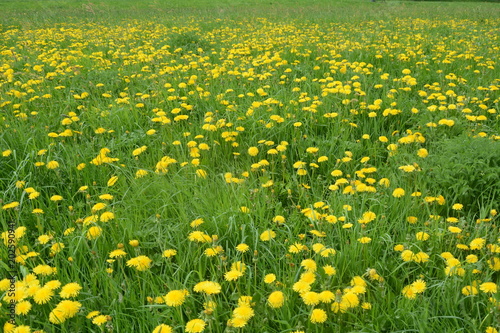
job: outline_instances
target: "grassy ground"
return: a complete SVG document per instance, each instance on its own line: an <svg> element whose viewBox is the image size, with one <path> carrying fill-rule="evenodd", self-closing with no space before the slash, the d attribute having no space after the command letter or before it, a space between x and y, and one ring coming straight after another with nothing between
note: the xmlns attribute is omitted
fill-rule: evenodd
<svg viewBox="0 0 500 333"><path fill-rule="evenodd" d="M499 319L500 237L498 226L500 175L499 71L498 66L499 6L489 3L326 1L142 1L124 1L0 1L0 189L2 245L0 265L8 277L0 282L2 297L0 316L6 332L256 332L497 332Z"/></svg>

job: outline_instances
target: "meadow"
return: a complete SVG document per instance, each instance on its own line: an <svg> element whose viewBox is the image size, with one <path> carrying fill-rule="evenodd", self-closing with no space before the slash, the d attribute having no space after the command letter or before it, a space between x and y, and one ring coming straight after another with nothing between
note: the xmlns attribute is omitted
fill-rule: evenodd
<svg viewBox="0 0 500 333"><path fill-rule="evenodd" d="M500 189L500 7L494 3L363 1L220 0L172 1L0 1L0 323L6 333L45 332L292 332L468 332L497 333L500 328L500 235L499 231Z"/></svg>

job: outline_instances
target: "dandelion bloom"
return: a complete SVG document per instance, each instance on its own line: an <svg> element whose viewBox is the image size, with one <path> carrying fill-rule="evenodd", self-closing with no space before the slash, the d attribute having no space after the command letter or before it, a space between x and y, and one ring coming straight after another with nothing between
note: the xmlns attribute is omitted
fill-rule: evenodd
<svg viewBox="0 0 500 333"><path fill-rule="evenodd" d="M469 285L464 287L463 287L461 291L463 295L467 296L474 295L478 294L478 291L476 287L474 286Z"/></svg>
<svg viewBox="0 0 500 333"><path fill-rule="evenodd" d="M196 292L203 292L210 295L215 294L217 294L221 292L221 286L217 282L207 281L202 281L194 286L193 290Z"/></svg>
<svg viewBox="0 0 500 333"><path fill-rule="evenodd" d="M243 253L248 251L249 250L249 246L246 244L242 243L237 246L236 245L236 250Z"/></svg>
<svg viewBox="0 0 500 333"><path fill-rule="evenodd" d="M392 192L393 197L398 198L403 197L405 194L405 190L401 188L396 188L393 192L393 194Z"/></svg>
<svg viewBox="0 0 500 333"><path fill-rule="evenodd" d="M49 161L46 166L49 169L57 169L59 167L59 163L56 161Z"/></svg>
<svg viewBox="0 0 500 333"><path fill-rule="evenodd" d="M268 284L273 283L276 279L276 275L274 274L267 274L264 278L264 282Z"/></svg>
<svg viewBox="0 0 500 333"><path fill-rule="evenodd" d="M182 305L189 294L190 293L186 290L172 290L166 294L164 298L165 300L166 305L174 307Z"/></svg>
<svg viewBox="0 0 500 333"><path fill-rule="evenodd" d="M132 267L139 271L144 271L150 268L152 261L151 259L146 256L142 255L131 259L127 261L127 266Z"/></svg>
<svg viewBox="0 0 500 333"><path fill-rule="evenodd" d="M114 176L110 178L107 183L107 186L110 187L114 185L115 185L118 180L118 176Z"/></svg>
<svg viewBox="0 0 500 333"><path fill-rule="evenodd" d="M26 315L31 310L32 306L32 304L28 301L19 301L21 302L17 302L15 306L15 311L16 315Z"/></svg>
<svg viewBox="0 0 500 333"><path fill-rule="evenodd" d="M485 293L497 293L498 289L496 284L493 282L485 282L480 285L480 290L484 292Z"/></svg>
<svg viewBox="0 0 500 333"><path fill-rule="evenodd" d="M102 234L102 228L101 228L98 226L94 226L90 228L89 229L86 234L86 238L90 240L97 238Z"/></svg>
<svg viewBox="0 0 500 333"><path fill-rule="evenodd" d="M276 237L276 233L273 231L269 229L265 231L260 235L260 240L263 241L268 241Z"/></svg>
<svg viewBox="0 0 500 333"><path fill-rule="evenodd" d="M201 319L195 319L191 320L186 324L185 331L188 333L196 333L203 332L206 325L206 323Z"/></svg>
<svg viewBox="0 0 500 333"><path fill-rule="evenodd" d="M168 249L164 251L162 255L163 257L170 258L176 255L177 253L177 251L173 249Z"/></svg>
<svg viewBox="0 0 500 333"><path fill-rule="evenodd" d="M230 270L230 271L225 273L224 277L226 281L234 281L238 279L243 276L243 273L241 271L237 270Z"/></svg>
<svg viewBox="0 0 500 333"><path fill-rule="evenodd" d="M92 321L92 323L98 326L100 326L107 322L108 320L107 316L103 315L99 315L95 317L94 317Z"/></svg>
<svg viewBox="0 0 500 333"><path fill-rule="evenodd" d="M415 281L411 284L411 285L415 293L423 293L426 289L426 283L424 280L420 279L419 279Z"/></svg>
<svg viewBox="0 0 500 333"><path fill-rule="evenodd" d="M19 202L12 202L7 204L6 204L2 206L2 209L5 210L17 207L18 205L19 207Z"/></svg>
<svg viewBox="0 0 500 333"><path fill-rule="evenodd" d="M38 290L34 295L33 298L36 304L44 304L50 301L50 300L54 294L53 290L47 287L43 287L39 289Z"/></svg>
<svg viewBox="0 0 500 333"><path fill-rule="evenodd" d="M273 291L268 297L268 298L267 302L270 307L275 308L279 308L283 306L285 298L283 292L279 291Z"/></svg>
<svg viewBox="0 0 500 333"><path fill-rule="evenodd" d="M79 293L82 288L78 283L72 282L74 283L69 283L63 286L61 290L60 295L63 299L64 298L76 297Z"/></svg>
<svg viewBox="0 0 500 333"><path fill-rule="evenodd" d="M123 250L119 249L115 249L117 250L114 250L109 253L109 257L112 258L119 258L125 256L127 253Z"/></svg>
<svg viewBox="0 0 500 333"><path fill-rule="evenodd" d="M320 294L310 291L302 294L301 297L303 301L306 305L309 305L314 306L320 303L321 299Z"/></svg>
<svg viewBox="0 0 500 333"><path fill-rule="evenodd" d="M413 289L411 285L410 285L403 287L402 293L406 298L411 299L415 299L417 295L417 294L414 289Z"/></svg>
<svg viewBox="0 0 500 333"><path fill-rule="evenodd" d="M173 332L171 326L163 324L161 324L156 327L155 328L152 332L153 333L171 333Z"/></svg>
<svg viewBox="0 0 500 333"><path fill-rule="evenodd" d="M259 149L256 147L252 147L248 148L248 154L251 156L255 156L259 153Z"/></svg>
<svg viewBox="0 0 500 333"><path fill-rule="evenodd" d="M233 314L234 318L242 319L243 320L247 321L254 316L254 311L250 306L244 305L245 306L240 306L235 309L234 308Z"/></svg>

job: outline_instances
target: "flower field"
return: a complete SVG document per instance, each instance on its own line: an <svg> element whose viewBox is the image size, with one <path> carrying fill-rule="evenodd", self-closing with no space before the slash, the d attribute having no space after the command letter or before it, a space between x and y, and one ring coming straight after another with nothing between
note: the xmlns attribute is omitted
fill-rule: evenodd
<svg viewBox="0 0 500 333"><path fill-rule="evenodd" d="M325 5L303 6L280 18L255 10L246 18L239 6L234 14L208 8L202 18L189 10L164 11L133 17L133 12L113 20L89 6L81 17L70 10L58 18L28 22L20 16L0 20L0 107L0 318L4 332L478 332L494 333L500 331L500 235L499 231L500 191L500 19L498 7L485 7L478 17L423 15L418 6L382 9L390 3L362 4L367 16L344 17Z"/></svg>

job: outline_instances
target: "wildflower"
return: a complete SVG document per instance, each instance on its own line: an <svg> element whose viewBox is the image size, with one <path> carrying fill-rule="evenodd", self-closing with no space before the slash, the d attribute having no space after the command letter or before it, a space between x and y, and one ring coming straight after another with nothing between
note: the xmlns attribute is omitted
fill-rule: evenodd
<svg viewBox="0 0 500 333"><path fill-rule="evenodd" d="M423 148L422 148L418 150L417 155L422 158L424 158L428 156L428 152L427 149Z"/></svg>
<svg viewBox="0 0 500 333"><path fill-rule="evenodd" d="M2 209L5 210L17 207L18 205L19 207L19 202L12 202L7 204L6 204L2 206Z"/></svg>
<svg viewBox="0 0 500 333"><path fill-rule="evenodd" d="M189 294L190 293L186 290L172 290L166 294L164 298L165 300L166 305L174 307L182 305L184 303L185 299Z"/></svg>
<svg viewBox="0 0 500 333"><path fill-rule="evenodd" d="M321 309L315 309L311 312L310 319L311 323L322 323L326 321L327 319L327 315L325 311Z"/></svg>
<svg viewBox="0 0 500 333"><path fill-rule="evenodd" d="M32 307L32 304L28 301L19 301L21 302L17 302L15 306L15 313L18 315L24 315L28 314Z"/></svg>
<svg viewBox="0 0 500 333"><path fill-rule="evenodd" d="M63 314L63 318L66 319L74 317L78 312L81 307L81 303L75 301L67 300L63 300L56 306L56 310L58 310Z"/></svg>
<svg viewBox="0 0 500 333"><path fill-rule="evenodd" d="M244 305L245 306L240 306L233 310L233 314L234 318L243 319L241 320L247 321L253 317L254 315L254 311L250 306Z"/></svg>
<svg viewBox="0 0 500 333"><path fill-rule="evenodd" d="M110 187L114 186L118 180L118 176L114 176L110 178L107 183L107 186Z"/></svg>
<svg viewBox="0 0 500 333"><path fill-rule="evenodd" d="M124 250L120 249L115 249L117 250L114 250L109 253L109 257L112 258L119 258L125 256L127 254Z"/></svg>
<svg viewBox="0 0 500 333"><path fill-rule="evenodd" d="M36 304L44 304L50 301L50 300L54 294L53 290L47 287L43 287L39 289L38 290L34 295L33 298Z"/></svg>
<svg viewBox="0 0 500 333"><path fill-rule="evenodd" d="M49 169L57 169L59 167L59 163L56 161L49 161L46 166Z"/></svg>
<svg viewBox="0 0 500 333"><path fill-rule="evenodd" d="M50 200L55 202L63 200L63 197L59 195L54 195L52 196L51 196Z"/></svg>
<svg viewBox="0 0 500 333"><path fill-rule="evenodd" d="M177 253L177 251L173 249L168 249L164 251L162 255L163 257L170 258L176 255Z"/></svg>
<svg viewBox="0 0 500 333"><path fill-rule="evenodd" d="M206 323L201 319L195 319L191 320L186 324L185 331L188 333L196 333L203 332L206 325Z"/></svg>
<svg viewBox="0 0 500 333"><path fill-rule="evenodd" d="M461 291L463 295L468 296L473 295L477 295L478 293L477 287L469 285L464 287L463 287Z"/></svg>
<svg viewBox="0 0 500 333"><path fill-rule="evenodd" d="M138 240L134 239L135 240L130 240L129 243L130 246L134 247L138 247L140 243L139 242Z"/></svg>
<svg viewBox="0 0 500 333"><path fill-rule="evenodd" d="M330 265L326 265L322 267L326 275L331 276L336 274L336 269Z"/></svg>
<svg viewBox="0 0 500 333"><path fill-rule="evenodd" d="M414 289L413 289L411 285L410 285L403 287L402 293L406 298L411 299L415 299L417 295L417 294Z"/></svg>
<svg viewBox="0 0 500 333"><path fill-rule="evenodd" d="M90 228L89 229L86 234L86 238L90 240L98 238L101 234L102 232L102 228L98 226L94 226Z"/></svg>
<svg viewBox="0 0 500 333"><path fill-rule="evenodd" d="M279 215L278 215L273 218L273 222L278 223L276 224L281 224L285 223L285 218L283 216Z"/></svg>
<svg viewBox="0 0 500 333"><path fill-rule="evenodd" d="M204 281L197 284L192 288L196 292L203 292L210 295L215 294L217 294L221 292L221 286L216 282L208 281Z"/></svg>
<svg viewBox="0 0 500 333"><path fill-rule="evenodd" d="M424 232L418 232L416 235L416 239L421 241L425 241L429 239L430 235Z"/></svg>
<svg viewBox="0 0 500 333"><path fill-rule="evenodd" d="M263 241L268 241L276 237L276 233L273 231L269 229L265 231L260 235L260 240Z"/></svg>
<svg viewBox="0 0 500 333"><path fill-rule="evenodd" d="M243 273L241 271L235 270L230 270L230 271L225 273L224 277L226 281L234 281L243 276Z"/></svg>
<svg viewBox="0 0 500 333"><path fill-rule="evenodd" d="M173 331L171 326L163 324L159 324L161 325L156 326L152 333L172 333Z"/></svg>
<svg viewBox="0 0 500 333"><path fill-rule="evenodd" d="M236 246L236 250L243 253L248 251L249 250L249 246L246 244L242 243Z"/></svg>
<svg viewBox="0 0 500 333"><path fill-rule="evenodd" d="M419 279L415 281L411 284L412 289L413 288L414 293L421 293L425 291L426 287L426 283L424 280L420 279Z"/></svg>
<svg viewBox="0 0 500 333"><path fill-rule="evenodd" d="M283 293L280 291L273 291L268 297L268 298L267 302L270 307L275 308L279 308L283 306L285 298Z"/></svg>
<svg viewBox="0 0 500 333"><path fill-rule="evenodd" d="M497 285L493 282L485 282L480 285L480 290L484 292L485 293L497 293Z"/></svg>
<svg viewBox="0 0 500 333"><path fill-rule="evenodd" d="M252 147L248 148L248 154L251 156L255 156L259 153L259 149L256 147Z"/></svg>
<svg viewBox="0 0 500 333"><path fill-rule="evenodd" d="M314 260L310 259L306 259L301 262L301 266L305 268L308 272L315 272L317 268L316 262Z"/></svg>
<svg viewBox="0 0 500 333"><path fill-rule="evenodd" d="M102 213L99 219L102 222L108 222L114 219L115 217L114 213L108 211L103 213Z"/></svg>
<svg viewBox="0 0 500 333"><path fill-rule="evenodd" d="M108 205L105 203L96 203L91 209L91 210L93 213L101 210L105 208Z"/></svg>
<svg viewBox="0 0 500 333"><path fill-rule="evenodd" d="M486 240L482 238L476 238L472 240L469 245L471 250L479 250L483 248L486 243Z"/></svg>
<svg viewBox="0 0 500 333"><path fill-rule="evenodd" d="M393 192L393 197L398 198L403 197L405 194L405 190L401 188L396 188Z"/></svg>
<svg viewBox="0 0 500 333"><path fill-rule="evenodd" d="M299 281L295 283L294 284L292 288L292 289L300 294L306 292L310 291L311 288L310 283L308 283L304 281Z"/></svg>
<svg viewBox="0 0 500 333"><path fill-rule="evenodd" d="M308 305L314 306L320 303L321 299L320 296L321 295L315 292L309 291L308 292L302 293L301 296L302 299L305 304Z"/></svg>
<svg viewBox="0 0 500 333"><path fill-rule="evenodd" d="M107 322L108 320L107 316L103 315L98 315L92 319L92 323L98 326L100 326Z"/></svg>
<svg viewBox="0 0 500 333"><path fill-rule="evenodd" d="M34 273L38 275L50 275L56 272L56 268L51 267L48 265L37 265L33 270Z"/></svg>
<svg viewBox="0 0 500 333"><path fill-rule="evenodd" d="M196 175L200 178L206 178L207 176L207 172L205 170L201 169L197 169L196 171Z"/></svg>
<svg viewBox="0 0 500 333"><path fill-rule="evenodd" d="M64 298L76 297L79 293L82 288L78 283L69 283L62 287L60 294L61 297Z"/></svg>
<svg viewBox="0 0 500 333"><path fill-rule="evenodd" d="M267 284L273 283L276 279L276 275L274 274L267 274L264 278L264 282Z"/></svg>
<svg viewBox="0 0 500 333"><path fill-rule="evenodd" d="M152 261L151 259L146 256L142 255L131 259L126 262L127 266L132 267L139 271L144 271L150 268Z"/></svg>
<svg viewBox="0 0 500 333"><path fill-rule="evenodd" d="M362 237L358 239L358 242L362 243L360 244L365 244L370 243L372 239L368 237Z"/></svg>
<svg viewBox="0 0 500 333"><path fill-rule="evenodd" d="M189 234L188 238L190 241L194 241L202 243L211 242L212 240L212 238L208 235L201 231L194 231Z"/></svg>

